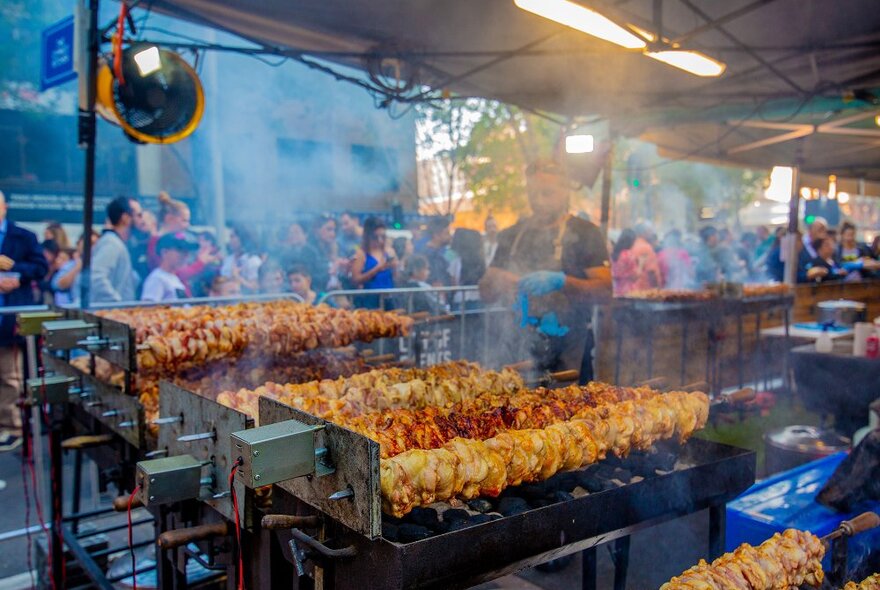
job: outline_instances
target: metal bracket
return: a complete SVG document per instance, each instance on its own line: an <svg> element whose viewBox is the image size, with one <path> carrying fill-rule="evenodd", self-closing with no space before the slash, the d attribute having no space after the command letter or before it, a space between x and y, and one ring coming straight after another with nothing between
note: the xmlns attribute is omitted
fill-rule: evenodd
<svg viewBox="0 0 880 590"><path fill-rule="evenodd" d="M303 477L282 481L276 485L284 490L358 533L374 539L381 535L381 499L379 465L379 444L366 437L271 399L264 397L259 400L261 424L268 425L292 419L307 425L323 425L323 430L316 432L315 447L327 449L327 455L332 461L335 471L320 477Z"/></svg>
<svg viewBox="0 0 880 590"><path fill-rule="evenodd" d="M50 350L61 350L65 351L81 347L81 342L89 338L98 336L98 324L86 322L80 319L74 319L68 320L47 321L42 323L42 331L46 348Z"/></svg>

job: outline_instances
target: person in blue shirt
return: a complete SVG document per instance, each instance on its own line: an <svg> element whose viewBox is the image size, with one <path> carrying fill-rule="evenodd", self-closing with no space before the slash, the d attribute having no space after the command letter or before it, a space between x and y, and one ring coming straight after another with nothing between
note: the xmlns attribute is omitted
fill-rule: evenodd
<svg viewBox="0 0 880 590"><path fill-rule="evenodd" d="M0 306L7 307L35 304L32 283L42 280L48 270L48 264L34 233L18 226L7 218L7 205L4 194L0 191ZM0 451L13 450L21 445L21 416L17 403L22 390L24 341L15 332L16 319L14 314L0 316Z"/></svg>
<svg viewBox="0 0 880 590"><path fill-rule="evenodd" d="M812 244L812 248L817 254L810 262L807 267L807 277L808 281L824 282L828 281L841 280L848 274L847 270L841 266L835 258L836 245L834 239L826 235L815 240Z"/></svg>
<svg viewBox="0 0 880 590"><path fill-rule="evenodd" d="M390 289L394 287L394 273L397 267L398 261L392 250L387 244L386 227L382 221L375 217L368 217L364 223L361 248L354 255L351 267L351 276L352 282L366 290L375 289ZM358 297L356 303L359 307L378 308L380 299L377 295ZM391 304L390 297L385 303Z"/></svg>

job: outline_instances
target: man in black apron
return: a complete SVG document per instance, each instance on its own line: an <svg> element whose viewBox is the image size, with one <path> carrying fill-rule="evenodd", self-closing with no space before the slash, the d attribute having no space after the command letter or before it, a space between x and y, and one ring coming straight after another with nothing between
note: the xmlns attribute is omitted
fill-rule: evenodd
<svg viewBox="0 0 880 590"><path fill-rule="evenodd" d="M497 251L489 268L479 284L483 300L513 305L520 298L527 298L528 314L538 326L531 326L526 331L512 332L504 341L516 349L511 351L518 359L531 358L539 370L554 371L566 369L580 369L582 382L592 378L592 304L611 297L611 278L605 241L599 228L591 222L569 215L571 185L562 168L553 162L541 162L529 166L527 170L527 189L532 214L499 234Z"/></svg>

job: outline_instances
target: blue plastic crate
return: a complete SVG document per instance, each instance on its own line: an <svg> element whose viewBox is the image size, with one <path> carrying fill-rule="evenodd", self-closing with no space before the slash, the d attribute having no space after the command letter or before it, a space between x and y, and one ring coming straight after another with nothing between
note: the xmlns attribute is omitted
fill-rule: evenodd
<svg viewBox="0 0 880 590"><path fill-rule="evenodd" d="M858 512L845 514L836 512L815 502L815 496L847 454L842 452L798 467L789 471L778 474L754 485L742 495L727 505L726 550L731 551L743 543L758 545L775 533L790 528L806 530L818 536L822 536L836 529L841 521L849 519L866 510L880 511L880 503L866 504ZM874 530L850 539L848 552L851 562L859 559L872 549L880 548L880 530ZM827 556L823 566L827 568L831 565Z"/></svg>

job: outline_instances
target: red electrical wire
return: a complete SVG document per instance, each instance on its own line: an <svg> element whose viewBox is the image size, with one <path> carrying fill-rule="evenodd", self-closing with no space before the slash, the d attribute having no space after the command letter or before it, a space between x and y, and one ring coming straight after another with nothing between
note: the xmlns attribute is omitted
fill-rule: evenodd
<svg viewBox="0 0 880 590"><path fill-rule="evenodd" d="M133 590L137 590L137 584L136 561L133 545L133 531L132 518L131 514L133 501L140 490L140 486L136 485L128 500L127 508L128 530L128 544L131 561L132 579L132 586Z"/></svg>
<svg viewBox="0 0 880 590"><path fill-rule="evenodd" d="M236 470L243 462L241 457L234 462L229 475L229 486L233 507L236 530L236 537L238 556L238 590L244 590L244 573L241 538L241 530L237 497L234 486L234 478Z"/></svg>
<svg viewBox="0 0 880 590"><path fill-rule="evenodd" d="M112 41L113 59L113 69L115 77L120 85L125 85L122 64L122 48L126 18L128 12L128 8L125 1L121 1L120 11L117 23L117 32Z"/></svg>

